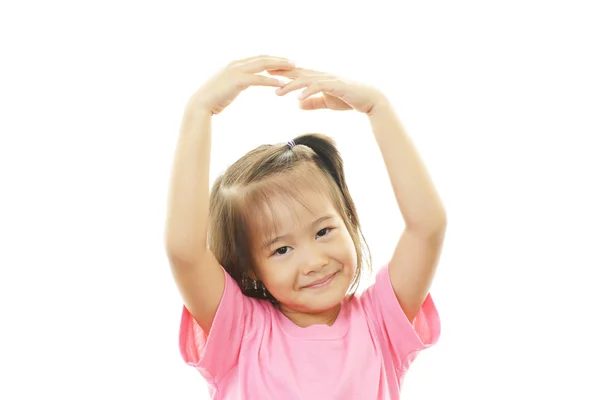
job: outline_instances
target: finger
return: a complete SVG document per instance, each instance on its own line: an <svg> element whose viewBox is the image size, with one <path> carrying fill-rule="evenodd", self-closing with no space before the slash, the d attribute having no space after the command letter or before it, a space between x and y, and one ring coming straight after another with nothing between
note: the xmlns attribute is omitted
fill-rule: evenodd
<svg viewBox="0 0 600 400"><path fill-rule="evenodd" d="M257 59L249 61L243 64L239 65L235 68L242 72L253 74L261 72L268 70L290 70L296 67L293 61L287 59L269 58L265 58L263 59Z"/></svg>
<svg viewBox="0 0 600 400"><path fill-rule="evenodd" d="M297 73L295 74L292 72L295 70L266 70L267 73L271 75L282 76L290 78L295 77L297 77Z"/></svg>
<svg viewBox="0 0 600 400"><path fill-rule="evenodd" d="M241 85L245 88L252 86L265 86L280 87L284 86L287 82L274 78L268 77L261 75L255 75L249 74L251 75L242 75L241 81Z"/></svg>
<svg viewBox="0 0 600 400"><path fill-rule="evenodd" d="M271 75L276 75L294 79L299 78L305 76L329 76L329 74L323 72L302 68L297 67L291 70L266 70Z"/></svg>
<svg viewBox="0 0 600 400"><path fill-rule="evenodd" d="M325 109L329 107L327 107L323 96L320 96L316 97L312 97L305 100L300 101L299 106L302 110L307 110Z"/></svg>
<svg viewBox="0 0 600 400"><path fill-rule="evenodd" d="M276 90L276 94L282 96L292 91L304 88L315 82L318 78L314 77L303 77L298 79L290 81L284 86Z"/></svg>
<svg viewBox="0 0 600 400"><path fill-rule="evenodd" d="M299 94L298 99L303 100L311 96L320 92L327 93L339 98L343 98L343 89L341 83L337 80L321 80L310 85L303 91Z"/></svg>
<svg viewBox="0 0 600 400"><path fill-rule="evenodd" d="M267 55L262 54L264 55L260 55L232 61L228 66L235 67L249 63L258 60L265 60L269 59L274 60L280 60L284 61L287 60L286 58Z"/></svg>

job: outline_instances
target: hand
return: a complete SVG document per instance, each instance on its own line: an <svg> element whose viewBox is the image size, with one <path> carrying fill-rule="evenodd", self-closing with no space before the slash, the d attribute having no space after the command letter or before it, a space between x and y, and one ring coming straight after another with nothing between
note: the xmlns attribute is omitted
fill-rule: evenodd
<svg viewBox="0 0 600 400"><path fill-rule="evenodd" d="M378 90L372 87L354 82L322 72L300 68L296 68L289 70L266 71L272 75L282 76L293 80L275 91L277 95L284 95L292 91L305 88L299 95L301 109L308 110L320 109L343 110L349 110L353 109L371 116L377 107L387 102L385 96ZM321 92L323 96L308 98Z"/></svg>
<svg viewBox="0 0 600 400"><path fill-rule="evenodd" d="M284 71L294 68L293 62L284 58L262 55L232 62L226 67L211 78L199 89L192 95L186 107L187 110L193 110L200 109L210 111L211 115L215 115L221 112L244 90L251 86L265 86L280 87L285 85L284 81L257 74L269 70L279 70Z"/></svg>

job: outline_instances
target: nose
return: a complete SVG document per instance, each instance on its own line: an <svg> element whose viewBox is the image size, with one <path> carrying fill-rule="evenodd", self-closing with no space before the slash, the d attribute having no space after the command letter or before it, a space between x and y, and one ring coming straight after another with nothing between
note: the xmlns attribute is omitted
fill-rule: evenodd
<svg viewBox="0 0 600 400"><path fill-rule="evenodd" d="M328 258L322 247L316 246L308 246L305 250L301 261L302 263L302 270L303 274L308 275L315 272L318 272L324 267L328 264Z"/></svg>

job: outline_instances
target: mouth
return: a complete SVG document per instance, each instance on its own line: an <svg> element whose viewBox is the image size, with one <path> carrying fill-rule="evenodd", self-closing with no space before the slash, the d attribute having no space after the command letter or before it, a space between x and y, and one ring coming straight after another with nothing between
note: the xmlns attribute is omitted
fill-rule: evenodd
<svg viewBox="0 0 600 400"><path fill-rule="evenodd" d="M337 274L339 272L335 272L319 280L313 282L308 285L301 287L304 289L316 289L325 287L329 285L333 280Z"/></svg>

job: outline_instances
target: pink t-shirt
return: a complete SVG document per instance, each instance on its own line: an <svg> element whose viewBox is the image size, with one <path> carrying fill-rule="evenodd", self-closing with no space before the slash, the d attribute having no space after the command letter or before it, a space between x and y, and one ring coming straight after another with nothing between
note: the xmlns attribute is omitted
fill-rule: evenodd
<svg viewBox="0 0 600 400"><path fill-rule="evenodd" d="M236 282L225 272L226 280L225 289L212 326L208 338L186 308L183 309L180 331L180 351L185 362L198 370L208 383L211 398L221 400L306 400L337 399L350 400L399 399L403 376L419 352L437 342L440 332L440 322L437 310L429 294L412 324L408 321L395 296L386 265L377 273L376 282L364 292L342 306L338 317L332 326L318 325L301 328L289 320L268 301L250 298L242 294Z"/></svg>

